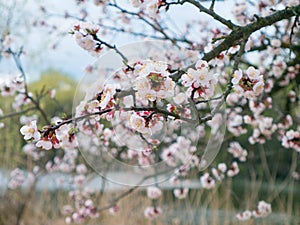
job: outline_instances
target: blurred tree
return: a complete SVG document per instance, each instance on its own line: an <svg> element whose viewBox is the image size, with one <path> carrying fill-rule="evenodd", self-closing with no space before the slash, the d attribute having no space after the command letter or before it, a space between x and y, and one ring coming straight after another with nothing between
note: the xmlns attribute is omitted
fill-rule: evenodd
<svg viewBox="0 0 300 225"><path fill-rule="evenodd" d="M34 95L42 92L44 96L43 101L41 101L41 106L43 110L53 116L61 116L65 113L69 115L72 113L72 107L74 94L76 86L76 81L69 76L53 69L50 69L41 74L40 79L28 84ZM13 117L9 117L3 120L5 127L0 130L0 164L2 168L13 168L17 166L25 165L28 163L22 149L24 142L20 134L20 126L19 120L20 116L15 116ZM5 102L1 99L4 98L0 96L0 108L5 112L9 112L13 110L12 107L13 97L5 98ZM56 89L54 101L51 98L51 90ZM56 99L59 99L59 103Z"/></svg>
<svg viewBox="0 0 300 225"><path fill-rule="evenodd" d="M76 87L76 81L71 78L71 77L53 69L49 69L47 72L42 73L40 79L36 81L29 84L30 89L32 90L34 94L43 92L48 97L42 103L41 105L49 115L61 116L64 113L70 115L72 111L73 100ZM51 96L51 92L53 89L56 92L54 98L55 101L52 101ZM59 102L55 100L59 98Z"/></svg>

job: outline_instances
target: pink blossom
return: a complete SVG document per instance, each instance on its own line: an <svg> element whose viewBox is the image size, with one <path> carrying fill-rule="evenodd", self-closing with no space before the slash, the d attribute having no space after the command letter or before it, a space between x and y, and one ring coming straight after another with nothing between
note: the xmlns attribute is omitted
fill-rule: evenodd
<svg viewBox="0 0 300 225"><path fill-rule="evenodd" d="M208 174L210 173L205 173L204 175L200 177L200 181L203 188L207 189L211 189L215 187L215 180Z"/></svg>
<svg viewBox="0 0 300 225"><path fill-rule="evenodd" d="M162 213L162 209L160 207L156 207L150 206L152 207L147 207L144 211L144 216L148 219L153 220L160 216Z"/></svg>
<svg viewBox="0 0 300 225"><path fill-rule="evenodd" d="M10 179L8 183L8 188L12 189L16 189L23 185L26 180L25 176L24 171L18 168L14 169L10 174Z"/></svg>
<svg viewBox="0 0 300 225"><path fill-rule="evenodd" d="M189 190L188 188L177 188L173 190L174 196L179 199L183 199L186 198Z"/></svg>
<svg viewBox="0 0 300 225"><path fill-rule="evenodd" d="M227 175L228 177L232 177L238 174L240 170L239 169L237 162L233 162L229 168L228 167Z"/></svg>
<svg viewBox="0 0 300 225"><path fill-rule="evenodd" d="M246 150L244 150L238 142L231 142L229 148L228 147L228 152L232 154L234 158L238 158L239 160L244 162L245 160L246 162L246 158L248 154Z"/></svg>
<svg viewBox="0 0 300 225"><path fill-rule="evenodd" d="M162 191L157 187L153 186L152 187L148 187L147 190L147 194L148 198L153 199L157 199L162 195Z"/></svg>
<svg viewBox="0 0 300 225"><path fill-rule="evenodd" d="M225 177L223 172L215 168L212 168L211 170L212 174L215 178L216 180L220 181L224 179L224 177Z"/></svg>
<svg viewBox="0 0 300 225"><path fill-rule="evenodd" d="M87 172L87 168L84 164L80 164L76 166L76 172L79 174L85 174Z"/></svg>
<svg viewBox="0 0 300 225"><path fill-rule="evenodd" d="M225 173L227 169L227 167L225 163L219 163L218 166L218 170L219 170L223 173Z"/></svg>
<svg viewBox="0 0 300 225"><path fill-rule="evenodd" d="M257 218L260 218L268 216L272 211L271 206L272 205L264 201L259 201L258 205L256 210L252 212L252 215Z"/></svg>
<svg viewBox="0 0 300 225"><path fill-rule="evenodd" d="M250 219L252 215L252 212L248 210L245 211L236 215L236 218L241 221L245 221Z"/></svg>
<svg viewBox="0 0 300 225"><path fill-rule="evenodd" d="M109 209L109 213L112 215L115 215L119 213L120 211L120 207L116 205L114 206Z"/></svg>

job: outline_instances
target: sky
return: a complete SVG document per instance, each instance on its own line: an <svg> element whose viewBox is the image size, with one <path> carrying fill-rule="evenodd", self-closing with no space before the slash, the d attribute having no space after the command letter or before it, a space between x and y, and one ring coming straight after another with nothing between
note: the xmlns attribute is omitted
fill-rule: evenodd
<svg viewBox="0 0 300 225"><path fill-rule="evenodd" d="M15 5L13 13L13 26L12 33L18 34L17 42L22 43L26 55L22 59L23 65L27 74L29 81L37 80L42 72L50 68L58 70L78 80L84 75L84 68L89 65L94 63L97 59L86 52L77 45L72 35L59 36L56 34L49 34L46 29L41 27L28 29L32 24L34 18L42 19L40 14L38 13L40 5L43 5L50 13L63 15L66 10L75 12L76 7L73 0L7 0L0 0L0 10L2 5ZM175 21L177 27L182 27L186 21L192 20L200 16L204 20L210 19L207 16L199 14L198 10L185 5L182 7L171 7L167 15ZM61 17L52 17L50 18L45 18L45 22L53 22L59 25L59 31L67 33L73 26L75 21L67 20ZM232 18L230 10L234 4L232 0L217 1L215 5L215 11L226 17ZM0 62L0 76L15 75L18 73L12 61L3 58ZM125 35L115 35L109 37L105 36L105 40L118 46L126 45L133 42L134 40ZM89 7L92 11L92 17L98 15L99 11L98 7ZM53 50L50 47L58 41L57 49ZM208 6L209 2L203 4Z"/></svg>

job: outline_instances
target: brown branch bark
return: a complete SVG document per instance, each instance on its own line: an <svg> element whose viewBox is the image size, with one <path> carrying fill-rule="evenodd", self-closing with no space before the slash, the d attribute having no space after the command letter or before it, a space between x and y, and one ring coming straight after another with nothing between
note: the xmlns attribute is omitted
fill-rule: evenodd
<svg viewBox="0 0 300 225"><path fill-rule="evenodd" d="M205 8L200 2L193 0L183 0L182 3L189 3L195 6L199 9L200 12L203 12L214 18L214 19L218 21L232 30L233 30L239 27L239 26L234 24L231 20L227 20L219 15L213 11L214 3L214 1L213 1L211 6L210 9Z"/></svg>
<svg viewBox="0 0 300 225"><path fill-rule="evenodd" d="M300 5L298 5L293 7L287 8L283 10L278 11L266 17L260 17L256 19L258 20L254 22L242 27L240 27L234 30L226 37L222 43L221 43L215 48L209 52L205 54L204 55L202 59L208 61L216 57L223 51L237 44L242 40L244 36L249 36L256 31L257 31L263 28L274 24L275 23L285 19L288 19L294 16L300 15Z"/></svg>

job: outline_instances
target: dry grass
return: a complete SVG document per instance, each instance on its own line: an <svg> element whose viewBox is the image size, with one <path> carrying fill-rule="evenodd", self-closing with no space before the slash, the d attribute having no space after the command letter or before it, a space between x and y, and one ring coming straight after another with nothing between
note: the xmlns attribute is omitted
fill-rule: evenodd
<svg viewBox="0 0 300 225"><path fill-rule="evenodd" d="M191 190L187 199L180 200L176 200L171 191L164 191L163 196L157 203L164 211L163 215L154 221L145 220L143 212L146 207L151 205L151 201L147 198L144 190L138 191L124 198L119 205L121 210L116 216L110 215L108 211L103 212L99 218L85 222L86 225L136 225L203 225L207 224L212 225L236 225L240 224L247 225L257 224L268 225L281 224L288 225L295 224L300 224L300 212L299 195L292 195L296 198L292 202L288 194L280 194L272 203L273 213L266 218L262 219L251 220L246 222L240 222L236 220L235 215L237 213L236 206L241 211L244 209L253 209L261 198L260 190L257 185L247 185L240 193L235 191L230 180L221 186L212 190ZM20 224L25 225L61 225L65 224L64 217L60 212L62 205L70 203L66 192L61 191L53 193L47 192L35 193L30 200L25 199L27 195L9 191L7 195L1 198L0 202L0 225L17 225L16 222L17 215L23 203L25 203L25 211ZM117 194L112 192L105 192L97 203L100 207L105 205ZM251 188L256 188L256 195L245 195L244 192L248 192ZM292 213L288 212L288 207L292 207ZM298 185L295 189L299 189Z"/></svg>

